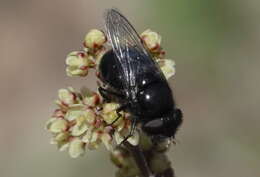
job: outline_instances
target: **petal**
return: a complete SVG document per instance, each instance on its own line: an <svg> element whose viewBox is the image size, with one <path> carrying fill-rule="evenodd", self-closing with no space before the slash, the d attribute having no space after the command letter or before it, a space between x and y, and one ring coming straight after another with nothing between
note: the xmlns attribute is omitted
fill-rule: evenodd
<svg viewBox="0 0 260 177"><path fill-rule="evenodd" d="M119 132L125 128L125 125L127 120L126 120L122 118L119 118L121 119L117 120L113 126L117 126L115 128L117 129L115 130Z"/></svg>
<svg viewBox="0 0 260 177"><path fill-rule="evenodd" d="M68 149L70 144L71 143L65 142L61 142L63 143L59 143L58 146L59 151L64 151Z"/></svg>
<svg viewBox="0 0 260 177"><path fill-rule="evenodd" d="M81 104L75 104L71 106L67 112L65 116L65 120L66 119L70 121L74 120L79 117L83 115L81 114L85 114L83 112L83 107L85 107Z"/></svg>
<svg viewBox="0 0 260 177"><path fill-rule="evenodd" d="M49 127L49 131L53 133L59 133L65 130L66 130L67 126L68 126L68 122L66 120L62 119L57 119L55 120L51 123Z"/></svg>
<svg viewBox="0 0 260 177"><path fill-rule="evenodd" d="M74 136L79 136L83 134L88 130L88 126L85 124L79 125L78 124L74 125L71 129L71 135Z"/></svg>
<svg viewBox="0 0 260 177"><path fill-rule="evenodd" d="M45 125L45 129L48 130L49 130L51 125L57 118L52 118L48 119Z"/></svg>
<svg viewBox="0 0 260 177"><path fill-rule="evenodd" d="M70 66L66 68L66 72L68 76L86 76L88 73L88 69L87 68L83 69L74 67L70 67Z"/></svg>
<svg viewBox="0 0 260 177"><path fill-rule="evenodd" d="M136 130L133 135L134 136L129 137L127 140L128 142L134 146L138 145L139 144L139 140L140 136L139 138L139 132Z"/></svg>
<svg viewBox="0 0 260 177"><path fill-rule="evenodd" d="M175 62L173 60L167 59L161 59L159 60L158 60L160 67L162 71L166 78L167 79L168 79L175 74Z"/></svg>
<svg viewBox="0 0 260 177"><path fill-rule="evenodd" d="M101 141L95 141L97 142L93 142L89 144L87 145L89 146L87 146L89 150L93 150L97 149L100 145Z"/></svg>
<svg viewBox="0 0 260 177"><path fill-rule="evenodd" d="M100 103L101 98L100 97L98 94L99 93L94 92L89 89L85 87L81 88L81 94L83 98L83 103L89 106L92 106L93 107Z"/></svg>
<svg viewBox="0 0 260 177"><path fill-rule="evenodd" d="M93 124L95 122L96 116L95 112L91 109L87 109L84 113L84 115L86 119L86 120L89 124Z"/></svg>
<svg viewBox="0 0 260 177"><path fill-rule="evenodd" d="M141 36L142 39L148 48L148 49L152 51L156 51L160 49L161 37L159 34L149 29L148 29L142 33Z"/></svg>
<svg viewBox="0 0 260 177"><path fill-rule="evenodd" d="M96 29L92 29L89 33L86 34L84 42L84 45L89 48L96 48L102 45L106 42L106 38L105 34L101 31Z"/></svg>
<svg viewBox="0 0 260 177"><path fill-rule="evenodd" d="M50 144L55 145L57 144L57 140L56 142L55 137L52 137L50 141Z"/></svg>
<svg viewBox="0 0 260 177"><path fill-rule="evenodd" d="M93 96L85 97L83 100L83 101L86 105L94 107L94 106L98 104L100 99L98 95L96 94L91 95Z"/></svg>
<svg viewBox="0 0 260 177"><path fill-rule="evenodd" d="M87 145L88 149L93 150L98 148L101 142L100 135L101 134L97 132L99 131L93 131L89 142Z"/></svg>
<svg viewBox="0 0 260 177"><path fill-rule="evenodd" d="M108 50L104 47L103 47L99 49L96 54L95 59L95 63L97 67L96 66L97 70L99 67L98 67L102 58L107 51Z"/></svg>
<svg viewBox="0 0 260 177"><path fill-rule="evenodd" d="M93 133L93 127L90 127L87 131L86 135L84 137L83 135L82 141L88 144L90 141L92 137Z"/></svg>
<svg viewBox="0 0 260 177"><path fill-rule="evenodd" d="M75 101L75 94L67 89L59 89L58 92L58 96L60 101L68 105L70 105L74 103Z"/></svg>
<svg viewBox="0 0 260 177"><path fill-rule="evenodd" d="M112 138L110 134L106 133L104 133L103 135L102 133L101 139L107 149L107 150L112 151L113 150L112 143Z"/></svg>
<svg viewBox="0 0 260 177"><path fill-rule="evenodd" d="M83 61L82 59L81 61L77 55L73 56L68 56L66 59L66 64L73 67L73 66L76 67L82 66L84 62Z"/></svg>
<svg viewBox="0 0 260 177"><path fill-rule="evenodd" d="M119 104L115 103L107 103L103 105L103 112L102 110L103 114L104 114L114 111L119 107Z"/></svg>
<svg viewBox="0 0 260 177"><path fill-rule="evenodd" d="M72 158L76 158L84 154L85 152L85 143L84 143L78 138L73 139L70 143L69 148L69 153Z"/></svg>
<svg viewBox="0 0 260 177"><path fill-rule="evenodd" d="M67 56L66 60L66 64L67 66L66 71L68 76L86 76L88 73L88 68L93 62L92 63L91 58L87 53L79 51L74 51L76 52L72 52Z"/></svg>
<svg viewBox="0 0 260 177"><path fill-rule="evenodd" d="M119 106L119 104L111 103L107 103L109 104L105 104L103 107L102 116L105 121L107 124L111 124L113 121L117 119L118 115L116 111L116 110ZM116 124L120 121L118 120L119 121L115 122Z"/></svg>
<svg viewBox="0 0 260 177"><path fill-rule="evenodd" d="M63 142L67 140L68 140L69 134L68 132L62 132L58 134L54 137L54 138L56 142Z"/></svg>
<svg viewBox="0 0 260 177"><path fill-rule="evenodd" d="M94 131L91 137L90 142L91 143L96 142L98 139L100 135L97 131Z"/></svg>
<svg viewBox="0 0 260 177"><path fill-rule="evenodd" d="M117 145L122 144L120 143L124 140L124 136L123 138L119 132L115 132L114 135L114 139L115 137L116 144L119 144Z"/></svg>
<svg viewBox="0 0 260 177"><path fill-rule="evenodd" d="M87 53L80 51L76 51L72 52L67 56L66 61L66 65L79 68L82 66L84 66L88 65L88 57Z"/></svg>
<svg viewBox="0 0 260 177"><path fill-rule="evenodd" d="M52 116L56 118L64 118L65 114L65 112L61 109L56 109L53 114Z"/></svg>

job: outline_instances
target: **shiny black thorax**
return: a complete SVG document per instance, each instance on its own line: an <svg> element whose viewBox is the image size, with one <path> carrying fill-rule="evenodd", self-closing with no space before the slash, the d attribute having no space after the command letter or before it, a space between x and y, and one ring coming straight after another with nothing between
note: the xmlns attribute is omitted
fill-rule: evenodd
<svg viewBox="0 0 260 177"><path fill-rule="evenodd" d="M142 123L142 127L145 132L152 135L159 135L169 137L174 135L178 127L181 123L181 111L175 108L175 104L173 98L172 92L166 80L163 79L152 71L146 69L144 65L144 72L135 74L137 82L136 86L137 90L137 94L133 96L126 94L125 90L123 86L125 78L118 67L117 58L111 49L110 51L105 54L101 60L99 67L100 77L103 83L107 86L107 90L112 92L110 93L117 93L110 96L114 101L118 102L122 105L127 105L125 110L131 113L132 115L137 121ZM135 53L129 54L135 57Z"/></svg>

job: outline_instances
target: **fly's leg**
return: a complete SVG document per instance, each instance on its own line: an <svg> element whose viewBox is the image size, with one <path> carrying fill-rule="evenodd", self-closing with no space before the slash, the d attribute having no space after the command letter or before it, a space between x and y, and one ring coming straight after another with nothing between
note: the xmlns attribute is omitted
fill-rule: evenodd
<svg viewBox="0 0 260 177"><path fill-rule="evenodd" d="M114 92L110 90L102 88L103 87L99 87L98 89L100 94L101 94L101 96L106 100L104 101L110 102L114 99L112 98L123 99L124 97L124 96L120 94ZM126 103L120 106L120 107L116 109L117 117L114 121L113 119L113 122L108 125L109 126L113 125L116 121L118 121L119 118L123 116L122 115L120 112L124 110L125 110L125 108L130 104Z"/></svg>
<svg viewBox="0 0 260 177"><path fill-rule="evenodd" d="M120 107L116 109L117 117L115 120L112 120L114 121L107 126L111 126L116 122L117 122L120 117L122 117L122 114L120 112L124 110L125 110L125 108L129 105L127 103L120 106Z"/></svg>
<svg viewBox="0 0 260 177"><path fill-rule="evenodd" d="M110 102L114 99L112 98L122 99L124 96L120 94L104 88L103 87L99 87L98 90L100 94L104 99L106 102Z"/></svg>
<svg viewBox="0 0 260 177"><path fill-rule="evenodd" d="M132 137L134 132L136 128L137 122L137 120L136 122L137 118L134 118L132 123L130 132L124 139L120 144L120 146L126 142L130 137Z"/></svg>

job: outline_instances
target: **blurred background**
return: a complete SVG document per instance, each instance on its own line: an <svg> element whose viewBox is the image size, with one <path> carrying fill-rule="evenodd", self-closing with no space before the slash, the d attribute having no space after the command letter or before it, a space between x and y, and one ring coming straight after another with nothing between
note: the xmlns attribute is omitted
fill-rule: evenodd
<svg viewBox="0 0 260 177"><path fill-rule="evenodd" d="M177 74L170 80L179 107L183 109L185 121L177 136L178 144L170 150L169 155L178 177L240 177L251 176L255 177L260 175L260 121L259 116L260 94L260 59L260 25L259 21L260 13L260 2L256 0L166 0L162 1L152 0L133 0L129 1L113 0L106 1L84 0L21 0L0 0L0 51L1 55L0 74L0 114L0 177L75 177L88 176L95 177L114 176L116 169L109 161L109 154L104 148L91 152L87 152L84 157L72 160L66 152L59 153L55 146L49 144L50 135L44 128L45 123L51 114L55 107L53 100L57 98L57 90L69 86L79 89L82 85L95 89L95 80L92 73L88 78L70 78L65 75L65 57L71 51L80 49L85 34L92 28L103 28L103 13L106 8L117 7L126 15L140 33L149 27L162 35L162 44L167 53L167 57L175 60L177 68Z"/></svg>

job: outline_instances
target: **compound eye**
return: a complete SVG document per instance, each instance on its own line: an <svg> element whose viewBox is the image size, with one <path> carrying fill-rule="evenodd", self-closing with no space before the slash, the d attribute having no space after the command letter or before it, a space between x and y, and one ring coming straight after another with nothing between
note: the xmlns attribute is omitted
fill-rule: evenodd
<svg viewBox="0 0 260 177"><path fill-rule="evenodd" d="M163 122L162 118L158 118L160 119L155 119L148 122L143 125L142 128L146 133L153 135L160 134L162 132Z"/></svg>
<svg viewBox="0 0 260 177"><path fill-rule="evenodd" d="M164 126L163 125L163 120L161 119L157 119L150 121L145 124L144 127L151 128L156 128Z"/></svg>

